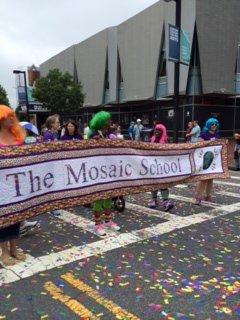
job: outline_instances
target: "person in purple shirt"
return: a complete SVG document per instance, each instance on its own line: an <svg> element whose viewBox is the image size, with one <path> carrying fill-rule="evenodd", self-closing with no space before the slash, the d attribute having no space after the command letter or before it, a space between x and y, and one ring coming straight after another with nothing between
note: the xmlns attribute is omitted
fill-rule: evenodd
<svg viewBox="0 0 240 320"><path fill-rule="evenodd" d="M44 132L43 137L43 141L46 142L53 141L57 141L58 139L58 132L60 128L60 123L59 116L57 115L53 115L48 117L45 124L46 124L47 131Z"/></svg>
<svg viewBox="0 0 240 320"><path fill-rule="evenodd" d="M200 181L198 182L196 192L196 197L195 204L200 206L203 199L210 202L212 201L211 195L213 187L213 179L209 179ZM213 141L220 138L219 131L219 121L215 118L211 118L206 121L206 122L201 134L201 139L205 141ZM204 192L206 196L204 197Z"/></svg>
<svg viewBox="0 0 240 320"><path fill-rule="evenodd" d="M68 121L65 126L65 131L64 135L59 139L65 141L76 140L82 140L82 137L78 132L77 124L72 120L68 120Z"/></svg>

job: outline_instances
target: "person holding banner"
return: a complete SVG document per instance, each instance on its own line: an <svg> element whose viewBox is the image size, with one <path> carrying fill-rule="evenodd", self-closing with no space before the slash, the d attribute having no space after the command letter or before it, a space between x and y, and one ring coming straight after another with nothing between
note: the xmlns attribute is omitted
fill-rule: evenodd
<svg viewBox="0 0 240 320"><path fill-rule="evenodd" d="M157 143L164 144L168 142L167 132L166 127L162 124L158 124L155 126L154 133L151 139L151 143ZM173 203L169 200L169 189L162 189L160 190L163 203L164 209L166 212L170 210L174 207ZM156 209L158 206L158 201L157 199L158 193L157 189L156 191L151 192L152 197L148 204L148 207L154 209Z"/></svg>
<svg viewBox="0 0 240 320"><path fill-rule="evenodd" d="M211 201L211 195L213 187L213 179L206 179L208 180L203 180L201 181L197 184L195 205L201 205L201 203L203 199L206 201ZM220 138L219 131L219 121L215 118L209 118L206 122L200 137L201 137L202 140L207 141L213 141ZM204 196L205 193L205 198Z"/></svg>
<svg viewBox="0 0 240 320"><path fill-rule="evenodd" d="M0 148L11 146L23 145L25 137L25 132L20 125L18 120L13 110L5 105L0 105ZM17 223L1 229L0 230L0 241L2 253L1 260L3 265L7 266L14 265L19 260L23 261L26 259L26 255L18 250L16 244L16 240L19 236L20 230L20 223Z"/></svg>
<svg viewBox="0 0 240 320"><path fill-rule="evenodd" d="M112 214L111 210L112 206L112 199L104 199L102 200L97 200L92 206L94 218L95 226L95 231L97 235L102 236L106 236L106 229L110 230L119 231L120 227L112 221ZM100 111L94 116L90 122L88 136L89 139L109 139L110 118L111 119L110 113L104 111ZM103 218L105 223L102 222Z"/></svg>

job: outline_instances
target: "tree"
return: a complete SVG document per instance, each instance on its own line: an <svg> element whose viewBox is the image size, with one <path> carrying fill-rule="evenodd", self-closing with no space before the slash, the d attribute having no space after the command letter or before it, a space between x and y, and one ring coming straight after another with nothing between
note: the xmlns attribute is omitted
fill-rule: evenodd
<svg viewBox="0 0 240 320"><path fill-rule="evenodd" d="M82 92L82 87L81 83L75 83L72 76L68 73L63 73L58 69L54 69L49 71L48 75L37 80L35 87L33 91L33 97L38 101L44 104L44 106L51 110L51 113L55 114L65 114L63 115L77 114L84 101L84 95Z"/></svg>
<svg viewBox="0 0 240 320"><path fill-rule="evenodd" d="M7 106L11 106L10 105L7 95L6 91L0 84L0 104L3 104Z"/></svg>

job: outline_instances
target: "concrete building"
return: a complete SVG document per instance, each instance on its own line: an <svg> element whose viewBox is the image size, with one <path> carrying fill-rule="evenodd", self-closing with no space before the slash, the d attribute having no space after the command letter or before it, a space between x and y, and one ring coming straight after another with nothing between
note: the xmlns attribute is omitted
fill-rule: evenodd
<svg viewBox="0 0 240 320"><path fill-rule="evenodd" d="M119 25L102 31L88 39L65 50L40 65L40 76L45 76L49 70L56 68L70 73L76 81L80 81L83 85L83 90L86 95L84 106L80 115L84 121L88 121L93 113L102 109L109 110L113 115L113 119L121 124L124 128L128 127L130 121L140 117L146 126L151 126L153 121L158 119L166 124L171 133L173 126L174 63L168 60L168 24L175 24L175 1L166 2L161 0L150 7ZM179 127L182 135L187 122L193 119L198 119L201 126L207 117L213 115L219 118L223 135L230 136L240 127L240 0L182 0L181 26L183 30L189 34L191 45L191 60L190 65L180 65L180 118Z"/></svg>

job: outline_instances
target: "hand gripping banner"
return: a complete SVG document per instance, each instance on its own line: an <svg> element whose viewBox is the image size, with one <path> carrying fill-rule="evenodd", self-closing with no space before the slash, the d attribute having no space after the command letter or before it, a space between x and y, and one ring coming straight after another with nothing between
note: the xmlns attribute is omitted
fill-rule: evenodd
<svg viewBox="0 0 240 320"><path fill-rule="evenodd" d="M227 151L226 141L220 140L213 142L200 142L196 144L169 144L163 145L129 141L92 140L88 141L59 142L10 147L0 149L0 228L1 228L51 210L70 207L94 202L95 200L156 190L173 186L177 184L215 178L228 178Z"/></svg>

